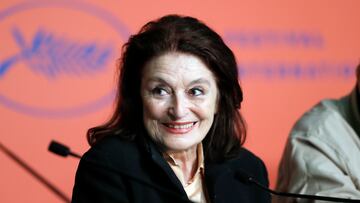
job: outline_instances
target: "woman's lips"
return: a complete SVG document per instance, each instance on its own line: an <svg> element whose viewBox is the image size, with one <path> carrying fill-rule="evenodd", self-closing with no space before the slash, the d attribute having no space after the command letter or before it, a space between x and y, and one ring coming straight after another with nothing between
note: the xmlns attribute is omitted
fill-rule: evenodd
<svg viewBox="0 0 360 203"><path fill-rule="evenodd" d="M187 133L192 130L197 123L198 122L173 122L169 123L163 123L164 127L165 125L165 130L171 133L176 134L183 134Z"/></svg>

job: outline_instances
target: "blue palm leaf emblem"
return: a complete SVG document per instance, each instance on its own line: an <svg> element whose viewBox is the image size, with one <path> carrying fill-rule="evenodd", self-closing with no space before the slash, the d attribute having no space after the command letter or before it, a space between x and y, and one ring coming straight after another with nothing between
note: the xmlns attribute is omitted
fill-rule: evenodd
<svg viewBox="0 0 360 203"><path fill-rule="evenodd" d="M0 78L4 76L16 63L23 62L35 72L52 78L62 74L72 75L91 74L96 73L105 69L114 52L112 45L99 45L93 42L91 43L81 43L74 40L70 40L63 37L58 37L51 33L40 30L36 32L31 43L26 43L22 34L16 27L12 31L12 35L16 43L19 47L21 51L19 53L0 61Z"/></svg>

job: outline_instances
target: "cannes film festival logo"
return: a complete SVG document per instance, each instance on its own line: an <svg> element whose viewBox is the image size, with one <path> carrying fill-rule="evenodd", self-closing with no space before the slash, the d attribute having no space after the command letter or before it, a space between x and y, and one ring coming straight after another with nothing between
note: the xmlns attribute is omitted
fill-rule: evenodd
<svg viewBox="0 0 360 203"><path fill-rule="evenodd" d="M83 43L79 43L75 40L67 39L63 37L56 36L56 33L47 32L42 30L38 30L31 41L26 41L22 33L18 28L14 28L12 31L13 38L20 50L20 52L13 55L0 62L0 77L4 77L7 72L18 63L23 62L35 73L41 74L47 77L55 77L61 74L65 74L74 75L95 73L106 68L107 63L114 52L114 48L108 45L100 45L95 42Z"/></svg>
<svg viewBox="0 0 360 203"><path fill-rule="evenodd" d="M0 12L0 37L3 41L0 45L0 104L12 111L36 117L57 118L75 117L98 111L112 104L114 97L114 75L116 63L120 48L129 35L128 29L122 24L118 18L109 12L93 5L79 1L65 1L49 1L25 2L8 7Z"/></svg>

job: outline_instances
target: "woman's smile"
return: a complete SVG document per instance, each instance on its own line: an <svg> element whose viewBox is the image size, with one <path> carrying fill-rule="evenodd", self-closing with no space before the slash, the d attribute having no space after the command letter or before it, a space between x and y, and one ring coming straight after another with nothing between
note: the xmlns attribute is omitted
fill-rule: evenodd
<svg viewBox="0 0 360 203"><path fill-rule="evenodd" d="M163 126L164 124L166 130L171 133L176 134L184 134L189 132L194 128L197 123L198 122L173 122L169 123L163 123Z"/></svg>

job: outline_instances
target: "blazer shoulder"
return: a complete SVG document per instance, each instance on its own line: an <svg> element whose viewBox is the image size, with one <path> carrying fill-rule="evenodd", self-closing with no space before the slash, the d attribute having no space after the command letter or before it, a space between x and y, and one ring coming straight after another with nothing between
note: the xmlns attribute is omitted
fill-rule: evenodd
<svg viewBox="0 0 360 203"><path fill-rule="evenodd" d="M261 158L260 158L252 152L245 148L241 148L241 149L238 155L235 159L235 162L248 163L248 165L253 166L263 165L263 162Z"/></svg>
<svg viewBox="0 0 360 203"><path fill-rule="evenodd" d="M123 140L120 136L114 135L108 135L101 140L89 149L82 157L81 161L86 162L90 162L93 164L100 165L108 167L112 167L119 168L119 166L124 166L133 164L131 161L136 160L140 157L140 153L138 144L133 140Z"/></svg>
<svg viewBox="0 0 360 203"><path fill-rule="evenodd" d="M268 175L266 167L264 163L261 158L260 158L256 155L250 151L245 148L242 148L236 158L230 161L231 168L236 171L236 170L240 170L257 179L261 182L267 185L268 185Z"/></svg>

